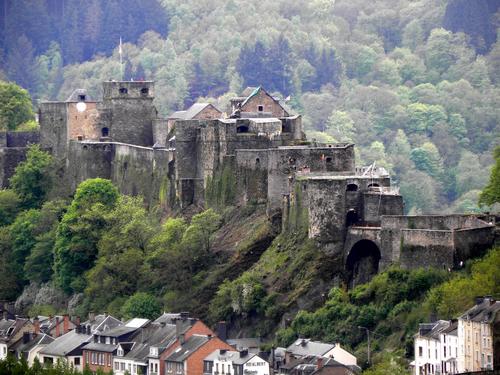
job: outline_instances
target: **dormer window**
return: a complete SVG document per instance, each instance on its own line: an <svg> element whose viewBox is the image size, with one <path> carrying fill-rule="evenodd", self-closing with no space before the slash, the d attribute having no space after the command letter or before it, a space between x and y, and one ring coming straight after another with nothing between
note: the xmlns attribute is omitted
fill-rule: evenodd
<svg viewBox="0 0 500 375"><path fill-rule="evenodd" d="M158 354L158 348L156 347L150 347L150 355L153 356L157 356Z"/></svg>
<svg viewBox="0 0 500 375"><path fill-rule="evenodd" d="M122 357L123 357L124 353L123 349L120 347L117 351L117 356Z"/></svg>
<svg viewBox="0 0 500 375"><path fill-rule="evenodd" d="M120 94L128 94L128 89L126 88L120 88L119 91Z"/></svg>

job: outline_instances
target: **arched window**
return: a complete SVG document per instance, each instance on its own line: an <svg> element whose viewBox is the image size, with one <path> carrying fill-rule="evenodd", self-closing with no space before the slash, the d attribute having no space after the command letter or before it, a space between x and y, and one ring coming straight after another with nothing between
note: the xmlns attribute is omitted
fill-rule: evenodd
<svg viewBox="0 0 500 375"><path fill-rule="evenodd" d="M346 224L347 226L351 226L357 223L358 221L358 217L357 213L354 209L350 209L347 214L346 217Z"/></svg>
<svg viewBox="0 0 500 375"><path fill-rule="evenodd" d="M102 137L108 137L109 135L109 128L105 127L101 129L101 133Z"/></svg>

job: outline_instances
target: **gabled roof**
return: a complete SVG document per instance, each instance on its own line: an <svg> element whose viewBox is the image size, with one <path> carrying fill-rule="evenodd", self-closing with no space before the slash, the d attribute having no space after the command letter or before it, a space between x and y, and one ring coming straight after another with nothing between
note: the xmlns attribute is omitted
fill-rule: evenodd
<svg viewBox="0 0 500 375"><path fill-rule="evenodd" d="M483 298L481 303L477 304L463 314L460 319L464 320L468 320L476 322L490 323L494 321L497 313L500 311L500 301L496 301L489 297Z"/></svg>
<svg viewBox="0 0 500 375"><path fill-rule="evenodd" d="M425 323L419 324L419 335L422 337L433 338L431 339L439 340L439 338L440 334L444 332L450 325L450 322L445 320L438 320L438 321L431 323Z"/></svg>
<svg viewBox="0 0 500 375"><path fill-rule="evenodd" d="M287 352L289 352L297 356L310 356L308 355L317 356L322 356L324 355L335 347L335 345L326 343L318 342L313 341L309 339L298 339L291 345L287 348Z"/></svg>
<svg viewBox="0 0 500 375"><path fill-rule="evenodd" d="M193 335L186 342L180 346L165 359L166 361L173 362L182 362L195 352L202 346L210 340L209 336Z"/></svg>
<svg viewBox="0 0 500 375"><path fill-rule="evenodd" d="M6 336L9 329L10 328L14 326L16 322L15 320L11 320L7 319L8 320L3 319L1 320L0 321L0 336Z"/></svg>
<svg viewBox="0 0 500 375"><path fill-rule="evenodd" d="M87 320L86 322L82 323L82 326L91 325L91 329L92 333L97 333L107 331L108 329L112 329L119 326L123 325L124 323L110 315L104 314L100 314L91 319Z"/></svg>
<svg viewBox="0 0 500 375"><path fill-rule="evenodd" d="M238 339L227 339L226 342L230 345L238 349L238 350L254 348L259 348L262 344L262 340L259 338L240 338Z"/></svg>
<svg viewBox="0 0 500 375"><path fill-rule="evenodd" d="M254 353L247 353L235 351L223 350L218 349L213 352L207 356L204 360L207 361L222 360L229 361L237 365L243 365L251 359L258 355Z"/></svg>
<svg viewBox="0 0 500 375"><path fill-rule="evenodd" d="M82 349L87 350L112 353L118 348L118 345L107 344L103 343L90 342L82 347Z"/></svg>
<svg viewBox="0 0 500 375"><path fill-rule="evenodd" d="M256 87L257 86L247 86L241 93L241 97L246 97L246 98L252 95L252 93L253 93L260 88L260 86Z"/></svg>
<svg viewBox="0 0 500 375"><path fill-rule="evenodd" d="M52 343L48 344L45 348L41 350L41 354L64 357L69 354L75 350L80 349L86 343L90 342L92 335L82 334L84 333L78 333L74 330L73 330L55 339Z"/></svg>
<svg viewBox="0 0 500 375"><path fill-rule="evenodd" d="M222 114L222 112L213 105L209 103L194 103L191 107L186 110L182 111L177 111L173 113L168 117L169 119L190 120L192 119L206 108L208 107L212 107L213 108Z"/></svg>
<svg viewBox="0 0 500 375"><path fill-rule="evenodd" d="M165 312L153 322L158 323L166 323L173 324L175 320L176 319L181 317L181 314L179 313L167 313Z"/></svg>
<svg viewBox="0 0 500 375"><path fill-rule="evenodd" d="M140 331L136 332L129 340L135 342L134 347L124 356L128 358L143 361L144 361L148 358L150 351L150 347L159 347L164 340L171 340L176 337L176 329L175 325L152 322Z"/></svg>
<svg viewBox="0 0 500 375"><path fill-rule="evenodd" d="M54 341L54 338L46 334L41 334L37 335L32 335L30 340L26 343L23 342L23 338L22 336L10 349L19 352L25 352L27 353L31 350L38 345L47 345Z"/></svg>

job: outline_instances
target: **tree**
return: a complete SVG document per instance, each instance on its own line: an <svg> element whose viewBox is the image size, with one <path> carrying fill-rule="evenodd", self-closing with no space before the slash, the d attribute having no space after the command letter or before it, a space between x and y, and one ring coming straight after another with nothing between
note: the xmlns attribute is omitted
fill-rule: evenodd
<svg viewBox="0 0 500 375"><path fill-rule="evenodd" d="M435 145L430 142L426 142L420 147L413 149L410 154L410 159L414 162L416 167L420 170L428 174L433 177L440 177L443 171L442 163L440 155L438 150Z"/></svg>
<svg viewBox="0 0 500 375"><path fill-rule="evenodd" d="M8 225L14 220L17 214L21 208L21 202L17 194L12 190L0 190L0 227Z"/></svg>
<svg viewBox="0 0 500 375"><path fill-rule="evenodd" d="M97 178L87 180L81 183L77 189L74 199L62 219L57 231L54 251L55 257L54 270L56 283L67 292L84 290L85 282L82 274L92 267L97 257L97 244L106 225L105 214L114 208L119 195L117 188L108 180Z"/></svg>
<svg viewBox="0 0 500 375"><path fill-rule="evenodd" d="M153 320L157 318L161 313L161 307L156 298L149 294L143 292L139 292L129 297L123 306L121 311L125 319L138 318L143 318Z"/></svg>
<svg viewBox="0 0 500 375"><path fill-rule="evenodd" d="M28 150L26 160L17 166L14 174L10 180L11 187L18 195L21 200L23 207L28 208L37 208L41 206L45 200L52 186L53 180L52 174L53 158L48 152L42 151L38 145L31 145Z"/></svg>
<svg viewBox="0 0 500 375"><path fill-rule="evenodd" d="M495 164L492 169L489 181L488 183L481 193L479 200L479 205L487 205L491 206L497 203L500 203L500 145L495 148L494 154Z"/></svg>
<svg viewBox="0 0 500 375"><path fill-rule="evenodd" d="M21 35L17 40L12 49L7 57L6 65L6 69L9 79L15 82L20 86L30 91L34 92L38 85L37 64L35 58L35 52L31 42L25 35Z"/></svg>
<svg viewBox="0 0 500 375"><path fill-rule="evenodd" d="M196 243L200 245L205 252L209 252L211 243L210 239L213 233L220 227L221 223L221 216L212 209L207 210L192 217L191 222L184 235L184 241L187 241L191 243Z"/></svg>
<svg viewBox="0 0 500 375"><path fill-rule="evenodd" d="M443 107L439 105L429 105L421 103L413 103L407 106L407 110L409 121L407 131L409 133L428 133L432 134L432 130L434 126L438 123L442 121L446 121L447 117L446 113Z"/></svg>
<svg viewBox="0 0 500 375"><path fill-rule="evenodd" d="M339 111L333 111L328 119L327 126L327 133L329 134L339 142L346 142L350 143L354 142L355 136L355 130L353 121L347 112Z"/></svg>
<svg viewBox="0 0 500 375"><path fill-rule="evenodd" d="M34 114L32 108L31 99L28 92L14 83L11 83L0 81L0 131L10 130L14 130L22 124L32 120L34 120Z"/></svg>

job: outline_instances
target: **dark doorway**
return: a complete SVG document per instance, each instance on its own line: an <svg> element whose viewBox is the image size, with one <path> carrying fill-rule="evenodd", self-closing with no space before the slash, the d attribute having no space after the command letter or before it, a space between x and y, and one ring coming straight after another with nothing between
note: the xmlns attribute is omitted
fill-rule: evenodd
<svg viewBox="0 0 500 375"><path fill-rule="evenodd" d="M351 249L347 258L346 267L348 272L350 289L358 285L363 284L371 280L378 272L381 255L379 248L373 241L367 240L360 240Z"/></svg>
<svg viewBox="0 0 500 375"><path fill-rule="evenodd" d="M108 137L109 135L109 128L105 127L101 129L102 138L103 137Z"/></svg>
<svg viewBox="0 0 500 375"><path fill-rule="evenodd" d="M346 217L346 225L349 226L355 225L358 221L358 217L357 213L354 209L350 209L347 214Z"/></svg>

